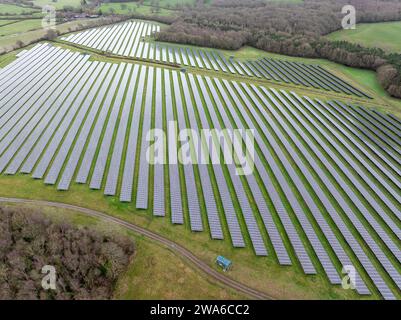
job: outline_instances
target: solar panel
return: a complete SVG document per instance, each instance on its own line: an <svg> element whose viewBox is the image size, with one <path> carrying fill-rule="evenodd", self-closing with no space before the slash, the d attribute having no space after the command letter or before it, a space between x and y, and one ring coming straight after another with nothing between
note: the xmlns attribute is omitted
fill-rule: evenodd
<svg viewBox="0 0 401 320"><path fill-rule="evenodd" d="M85 91L89 90L89 86L84 85L86 81L80 85L74 93L77 93L66 101L71 102L71 103L67 114L54 134L45 152L35 170L32 176L36 179L43 178L48 167L56 152L58 148L60 143L68 130L71 123L74 117L79 110L80 102L74 103L77 98L81 100L82 95L78 94L82 91L86 92ZM92 74L97 67L98 63L91 63L90 69L88 71L88 77ZM81 79L89 80L86 77Z"/></svg>
<svg viewBox="0 0 401 320"><path fill-rule="evenodd" d="M170 63L174 63L174 54L173 49L172 47L168 47L168 60Z"/></svg>
<svg viewBox="0 0 401 320"><path fill-rule="evenodd" d="M55 116L51 123L47 120L51 120L52 113L47 113L45 118L41 120L41 121L28 140L19 151L15 159L18 159L18 167L23 162L33 146L35 146L34 150L33 150L20 171L24 173L30 173L40 156L58 125L68 108L64 108ZM90 66L91 64L85 61L90 57L86 55L80 62L76 70L77 71L76 78L72 77L71 78L67 88L62 92L53 105L52 111L57 112L61 106L65 106L63 103L66 98L70 95L75 87L76 83L73 79L80 79ZM46 134L45 138L38 140L43 130ZM73 71L70 75L74 75ZM13 161L12 165L16 165Z"/></svg>
<svg viewBox="0 0 401 320"><path fill-rule="evenodd" d="M149 146L149 142L146 138L148 133L151 128L151 119L153 100L153 91L154 69L153 67L148 67L148 77L147 82L145 102L143 118L142 123L142 132L140 158L139 169L138 184L136 202L136 208L141 209L148 209L149 175L149 163L146 154L148 150Z"/></svg>
<svg viewBox="0 0 401 320"><path fill-rule="evenodd" d="M170 142L168 145L169 167L168 165L170 188L170 195L171 217L173 224L183 224L184 222L182 205L182 195L180 182L180 178L177 161L172 161L178 156L176 146L177 148L177 142L176 137L170 137L170 130L168 130L168 138ZM164 81L166 110L166 114L167 126L171 125L175 121L174 117L173 108L172 95L169 71L165 70L164 75Z"/></svg>
<svg viewBox="0 0 401 320"><path fill-rule="evenodd" d="M85 87L74 102L74 104L81 106L75 117L75 118L67 132L65 132L64 140L61 145L58 151L45 179L45 184L55 184L58 179L61 170L65 162L71 147L74 141L82 123L86 115L90 108L90 101L84 99L88 93L90 88L101 71L104 65L103 63L99 63L96 69L93 71L91 79L89 79Z"/></svg>
<svg viewBox="0 0 401 320"><path fill-rule="evenodd" d="M181 64L182 63L179 49L177 47L174 49L175 55L175 60L177 64Z"/></svg>
<svg viewBox="0 0 401 320"><path fill-rule="evenodd" d="M164 163L156 163L154 166L154 178L153 197L154 195L153 204L153 214L156 216L165 216L165 210L164 173ZM156 82L155 87L156 91L155 102L155 129L163 130L163 121L162 80L162 69L158 68L156 70ZM162 141L163 145L163 150L159 151L163 154L164 158L166 153L165 148L165 143L166 142Z"/></svg>
<svg viewBox="0 0 401 320"><path fill-rule="evenodd" d="M98 77L96 82L86 98L86 103L92 104L92 107L89 112L80 132L79 136L76 140L76 142L64 169L64 170L57 188L59 190L68 190L80 158L82 154L89 135L89 133L95 120L97 114L98 114L100 105L99 100L103 99L107 88L103 88L99 91L102 83L108 73L110 69L111 64L107 63L102 70L101 74Z"/></svg>
<svg viewBox="0 0 401 320"><path fill-rule="evenodd" d="M167 55L167 49L164 45L161 50L162 56L161 60L164 62L168 62Z"/></svg>
<svg viewBox="0 0 401 320"><path fill-rule="evenodd" d="M238 174L234 163L226 161L228 170L241 208L252 243L256 254L259 255L267 255L267 251L258 226L244 188ZM210 78L206 77L206 82L208 85L214 100L220 107L222 103L215 89L212 85ZM215 112L210 105L208 109L212 119L215 128L221 130L222 130ZM219 110L226 128L232 128L232 127L224 110L224 108L220 108ZM226 143L233 146L233 141L229 137L225 137Z"/></svg>
<svg viewBox="0 0 401 320"><path fill-rule="evenodd" d="M8 148L0 159L0 172L2 171L17 151L27 138L29 134L37 125L43 116L48 116L48 111L53 101L57 98L58 94L53 94L51 93L63 90L68 83L66 77L70 73L80 60L78 54L74 54L70 59L65 61L63 67L60 68L59 73L61 75L52 85L39 100L35 102L35 107L28 111L23 118L19 120L17 124L14 124L12 129L7 136L2 142L7 143ZM12 170L7 169L6 173L11 174L15 174L18 167ZM22 158L20 163L21 163L24 158Z"/></svg>
<svg viewBox="0 0 401 320"><path fill-rule="evenodd" d="M211 68L210 64L207 59L203 50L199 50L200 58L202 59L202 63L203 63L206 69L211 70Z"/></svg>
<svg viewBox="0 0 401 320"><path fill-rule="evenodd" d="M124 172L122 177L122 181L120 197L120 201L125 202L132 202L132 195L134 180L134 175L136 154L136 150L138 142L139 119L141 118L141 113L145 81L147 69L146 67L142 67L140 72L140 76L138 82L137 94L135 96L135 101L130 130L129 135L127 148L126 153L126 158L124 166Z"/></svg>
<svg viewBox="0 0 401 320"><path fill-rule="evenodd" d="M374 252L376 252L376 256L381 258L383 262L383 267L387 269L387 272L395 276L397 273L393 267L387 263L387 258L380 252L381 250L374 241L356 216L352 213L353 212L346 207L345 211L350 219L357 229L361 234L361 236L365 239L367 244L371 247ZM362 209L361 212L368 220L372 224L376 226L375 230L380 232L378 225L373 222L369 217L369 213ZM386 241L384 234L382 233L383 239L381 240ZM345 202L339 202L344 206L346 206ZM332 186L329 184L325 184L330 188ZM340 229L345 232L342 226ZM266 90L264 90L265 94L268 94ZM341 200L340 198L336 197L337 200ZM354 204L358 206L358 202ZM334 189L330 192L335 192ZM327 211L332 213L332 210ZM397 278L395 278L396 283L397 282ZM331 157L335 160L334 156ZM274 89L271 90L274 92ZM341 186L344 188L344 185Z"/></svg>
<svg viewBox="0 0 401 320"><path fill-rule="evenodd" d="M184 49L182 48L180 48L181 55L183 64L186 66L188 66L189 65L188 60L187 54L186 53Z"/></svg>
<svg viewBox="0 0 401 320"><path fill-rule="evenodd" d="M201 59L197 50L193 49L194 56L198 67L203 69L204 67Z"/></svg>
<svg viewBox="0 0 401 320"><path fill-rule="evenodd" d="M378 122L368 114L361 108L355 107L353 105L349 105L359 116L359 120L370 130L375 133L375 135L388 145L393 149L401 156L400 141L399 143L400 138L395 135L382 124Z"/></svg>
<svg viewBox="0 0 401 320"><path fill-rule="evenodd" d="M137 79L138 75L139 66L135 65L131 76L130 77L127 88L127 92L120 116L119 117L120 121L118 126L117 135L115 139L114 148L107 177L104 195L115 195L117 187L118 179L123 151L130 112ZM127 75L128 70L126 70Z"/></svg>
<svg viewBox="0 0 401 320"><path fill-rule="evenodd" d="M113 93L106 95L106 98L103 102L102 107L95 124L83 159L79 170L76 179L76 183L86 183L88 179L91 168L98 146L100 142L101 134L105 125L106 119L110 109L114 94L117 90L119 81L120 81L125 66L124 64L120 64L116 73L117 65L112 65L112 71L110 77L114 75L113 81L110 79L108 92Z"/></svg>
<svg viewBox="0 0 401 320"><path fill-rule="evenodd" d="M212 66L215 71L219 71L220 70L214 59L209 51L205 51L206 55L208 58Z"/></svg>
<svg viewBox="0 0 401 320"><path fill-rule="evenodd" d="M217 183L217 186L219 190L220 198L222 202L227 223L230 234L231 240L234 247L245 247L245 242L243 237L241 231L231 195L223 172L221 164L213 164L213 169ZM205 86L201 77L197 76L199 83L201 91L199 92L205 100L205 104L203 106L204 109L208 105L213 105L208 94ZM206 129L210 128L208 121L206 117L205 110L201 109L199 109L199 113L201 121L202 128ZM192 74L189 74L189 78L191 85L193 91L197 90L196 88L195 80ZM211 148L215 147L214 144L209 145ZM213 151L211 149L207 151L210 153Z"/></svg>
<svg viewBox="0 0 401 320"><path fill-rule="evenodd" d="M10 98L14 98L14 101L16 101L16 94L23 90L27 91L32 88L30 87L42 78L43 74L41 73L45 72L49 73L49 72L54 66L60 58L66 55L67 53L60 50L52 50L46 57L46 61L42 60L42 63L39 63L31 68L29 75L25 76L21 75L11 83L5 83L0 89L1 90L0 103L2 104L2 108L0 110L2 116L6 111L5 107L6 103L10 101ZM31 86L27 86L27 84L31 84Z"/></svg>
<svg viewBox="0 0 401 320"><path fill-rule="evenodd" d="M53 81L61 74L58 69L61 67L71 58L72 54L68 54L59 57L50 68L45 70L48 72L40 78L38 77L31 82L31 86L24 82L20 85L25 85L25 88L23 89L17 94L17 92L14 93L14 98L8 101L0 110L2 116L0 119L0 139L3 139L9 132L9 130L13 129L21 117L27 117L33 114L35 110L40 106L35 102L41 97L43 93L46 93L46 89L51 86ZM0 142L0 153L4 151L10 141L6 139Z"/></svg>
<svg viewBox="0 0 401 320"><path fill-rule="evenodd" d="M191 229L193 231L202 231L203 227L197 190L195 182L195 178L193 166L190 162L189 164L183 164L186 188L186 192L188 201L188 206L190 219ZM173 71L172 75L176 106L178 121L178 125L180 130L186 129L187 127L185 120L180 88L177 75L177 72ZM182 144L186 144L190 143L188 137L186 137L186 141L182 141ZM182 156L185 157L184 152L182 148Z"/></svg>
<svg viewBox="0 0 401 320"><path fill-rule="evenodd" d="M116 92L116 96L109 116L102 142L100 147L95 166L92 176L90 184L90 189L99 189L101 188L104 175L111 145L114 131L117 124L120 111L125 94L128 81L131 73L132 65L123 63L119 67L124 69L126 65L123 76L120 83L118 85L118 91ZM122 141L118 141L118 143Z"/></svg>
<svg viewBox="0 0 401 320"><path fill-rule="evenodd" d="M206 208L209 225L211 233L211 237L214 239L223 239L223 233L218 213L217 206L214 195L213 190L212 184L209 176L207 164L199 163L198 166L199 172ZM199 132L195 114L189 90L189 86L186 78L184 74L181 74L181 80L184 92L185 100L191 128ZM203 113L202 101L199 94L197 90L193 91L196 105L198 110L202 110ZM199 151L202 152L203 148ZM207 156L205 153L203 156Z"/></svg>

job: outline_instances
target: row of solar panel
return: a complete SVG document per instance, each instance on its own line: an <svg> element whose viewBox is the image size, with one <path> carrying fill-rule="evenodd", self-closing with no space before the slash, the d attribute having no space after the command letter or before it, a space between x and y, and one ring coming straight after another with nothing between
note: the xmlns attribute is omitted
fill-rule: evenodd
<svg viewBox="0 0 401 320"><path fill-rule="evenodd" d="M66 191L76 174L76 182L85 183L91 177L90 188L103 189L106 195L116 195L120 187L120 201L131 201L135 190L137 208L148 209L150 166L145 154L149 146L148 133L154 116L156 128L162 128L164 116L168 122L177 119L179 128L255 128L255 141L258 146L254 159L257 175L238 176L236 165L183 165L183 177L180 177L179 165L171 164L166 168L170 183L169 193L165 193L164 165L156 165L154 171L153 211L155 215L165 215L169 202L173 223L184 224L183 203L187 203L190 224L193 231L205 230L200 203L205 202L208 224L213 239L223 239L222 224L226 222L234 247L244 247L246 242L240 226L242 220L257 255L268 255L263 233L267 233L280 263L288 266L292 263L280 230L284 230L305 273L314 275L317 271L307 249L309 243L332 284L341 284L340 272L326 248L327 243L343 266L355 264L355 258L348 256L351 249L362 267L356 274L357 292L368 295L369 290L359 272L365 272L384 297L391 299L394 295L375 265L380 264L389 279L400 289L400 274L393 264L401 262L400 247L400 165L374 143L361 139L359 120L377 135L394 137L400 134L397 119L363 109L347 108L339 102L331 102L332 109L322 102L276 90L239 83L127 64L118 65L99 62L88 62L88 57L40 44L1 72L0 86L5 90L0 96L0 167L5 173L32 172L35 178L45 178L45 183L58 185L58 189ZM233 146L236 153L241 153L228 135L224 142ZM217 201L220 197L225 218L221 220ZM138 181L134 181L135 163L139 164ZM168 145L166 151L170 157L175 149ZM372 148L379 157L367 157ZM397 141L391 140L392 151L396 151ZM372 253L376 262L371 262L366 250ZM298 225L309 242L302 240ZM260 215L264 230L258 222L255 215ZM387 174L393 177L388 183L383 179ZM344 136L345 129L353 134ZM196 177L200 178L200 187L196 183ZM366 244L366 248L361 247L360 240ZM271 200L275 213L269 207ZM345 243L338 240L340 234ZM164 99L165 109L160 105Z"/></svg>
<svg viewBox="0 0 401 320"><path fill-rule="evenodd" d="M73 34L67 37L61 37L62 40L96 49L101 51L110 52L114 54L119 55L135 57L137 52L141 51L144 44L142 40L143 38L151 35L160 30L160 26L155 24L136 21L131 21L120 24L116 24L111 26L90 29L86 31Z"/></svg>
<svg viewBox="0 0 401 320"><path fill-rule="evenodd" d="M308 87L313 87L317 89L323 89L327 91L334 91L340 93L344 93L361 97L371 98L370 96L334 75L318 65L314 65L275 59L264 58L254 61L248 61L248 63L253 69L259 73L258 77L263 77L269 80L273 80L281 82L291 83Z"/></svg>

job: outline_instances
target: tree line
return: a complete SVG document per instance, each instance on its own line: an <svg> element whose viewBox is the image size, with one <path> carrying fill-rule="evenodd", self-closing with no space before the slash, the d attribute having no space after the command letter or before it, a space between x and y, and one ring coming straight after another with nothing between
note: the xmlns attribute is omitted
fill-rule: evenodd
<svg viewBox="0 0 401 320"><path fill-rule="evenodd" d="M323 58L349 66L368 69L377 71L379 81L388 92L393 96L401 98L401 54L389 54L377 48L365 48L361 46L341 41L334 42L322 37L342 28L341 23L344 16L341 12L342 6L350 4L356 8L357 23L369 23L401 20L401 0L306 0L298 4L275 2L268 2L260 0L212 0L210 4L205 4L201 1L197 1L197 6L186 8L176 20L167 28L157 35L157 40L225 49L235 50L245 45L249 45L267 51L287 55L312 58Z"/></svg>

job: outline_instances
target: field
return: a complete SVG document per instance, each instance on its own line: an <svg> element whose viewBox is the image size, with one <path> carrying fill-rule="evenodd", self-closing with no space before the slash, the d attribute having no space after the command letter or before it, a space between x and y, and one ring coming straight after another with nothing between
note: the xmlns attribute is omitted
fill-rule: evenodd
<svg viewBox="0 0 401 320"><path fill-rule="evenodd" d="M386 22L384 23L358 24L355 30L341 30L330 34L326 37L331 40L342 41L346 41L359 44L368 47L375 47L380 48L388 52L394 52L401 53L401 22Z"/></svg>
<svg viewBox="0 0 401 320"><path fill-rule="evenodd" d="M3 15L18 15L30 13L37 11L30 8L26 8L19 6L15 5L7 4L0 3L0 16Z"/></svg>
<svg viewBox="0 0 401 320"><path fill-rule="evenodd" d="M54 6L57 9L63 9L64 6L71 6L76 8L81 6L81 1L79 0L55 0L57 1L49 0L34 0L33 3L37 6L42 7L46 5Z"/></svg>
<svg viewBox="0 0 401 320"><path fill-rule="evenodd" d="M102 13L109 14L111 13L116 14L132 14L151 15L170 16L175 14L174 10L170 10L160 6L157 12L154 7L146 5L139 5L136 3L101 3L100 9Z"/></svg>
<svg viewBox="0 0 401 320"><path fill-rule="evenodd" d="M175 8L176 6L193 5L195 2L195 0L160 0L159 2L158 0L158 5L162 8ZM145 0L144 3L146 5L152 5L152 0Z"/></svg>
<svg viewBox="0 0 401 320"><path fill-rule="evenodd" d="M251 84L205 76L131 64L119 64L88 61L89 57L43 45L36 47L2 72L11 74L0 83L4 87L0 99L2 105L0 153L0 169L7 174L27 173L60 190L79 188L101 190L119 207L118 203L129 203L128 208L145 215L163 216L177 226L182 225L195 238L205 230L213 238L237 248L248 247L263 261L281 265L292 265L307 274L326 275L329 282L339 284L342 265L354 265L359 273L357 290L362 295L369 293L390 298L399 296L399 226L399 157L398 122L392 118L350 106L345 102L319 101ZM170 120L178 120L179 129L189 126L197 131L201 128L256 128L255 174L238 177L233 165L149 165L144 156L149 145L144 138L150 128L165 129ZM26 76L10 86L6 83L21 71ZM37 67L29 73L23 72L25 59ZM134 91L142 93L134 99L125 93ZM45 66L39 62L45 56Z"/></svg>
<svg viewBox="0 0 401 320"><path fill-rule="evenodd" d="M17 22L19 20L0 20L0 27L3 26Z"/></svg>
<svg viewBox="0 0 401 320"><path fill-rule="evenodd" d="M0 42L2 39L2 37L6 36L15 35L27 32L41 28L42 28L42 21L39 19L26 19L28 20L17 21L14 23L9 24L1 26L0 27Z"/></svg>

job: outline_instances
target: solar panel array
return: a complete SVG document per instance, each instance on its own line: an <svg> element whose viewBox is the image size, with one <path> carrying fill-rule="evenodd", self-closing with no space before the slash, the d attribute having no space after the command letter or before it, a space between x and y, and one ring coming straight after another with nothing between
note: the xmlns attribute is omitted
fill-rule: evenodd
<svg viewBox="0 0 401 320"><path fill-rule="evenodd" d="M4 174L28 173L61 191L73 188L75 183L89 184L91 189L100 189L105 195L118 197L122 202L133 202L136 208L150 211L156 216L169 216L173 224L187 224L193 232L210 231L211 239L228 239L236 247L252 247L258 256L273 255L281 265L298 265L306 275L324 272L330 284L341 285L343 276L342 267L355 266L355 291L364 296L378 291L384 299L393 299L401 294L401 205L400 122L398 118L339 101L323 102L289 92L236 82L127 63L116 64L89 61L89 57L41 43L0 71L0 171ZM211 155L227 146L233 148L237 161L247 146L243 136L238 140L227 133L213 133L209 142L202 140L200 145L195 144L194 135L199 134L208 139L202 129L230 129L249 128L254 130L255 153L253 158L254 172L248 175L239 175L238 163L227 161L215 164L180 163L173 160L185 157L185 151L209 160ZM150 159L159 157L156 151L157 142L150 134L150 129L163 130L176 125L175 130L167 132L160 150L170 162L151 164ZM190 63L199 63L200 53L185 56ZM176 50L164 50L165 59L177 55ZM177 137L178 130L192 128L188 134ZM134 25L126 25L124 33L134 29ZM114 46L128 42L124 40L115 40Z"/></svg>
<svg viewBox="0 0 401 320"><path fill-rule="evenodd" d="M160 26L154 23L139 21L131 21L114 25L92 29L61 38L61 40L73 43L118 55L179 65L186 67L198 68L213 71L219 71L236 75L260 78L331 91L351 95L370 98L368 95L318 65L306 64L296 62L267 58L251 61L243 61L232 58L228 59L217 51L191 48L152 42L147 42L147 38L160 31Z"/></svg>
<svg viewBox="0 0 401 320"><path fill-rule="evenodd" d="M255 73L256 69L259 74L255 74L259 78L265 78L265 79L288 83L310 87L317 89L323 89L327 91L333 91L339 93L343 93L356 96L369 98L371 97L318 65L306 64L298 62L288 61L269 58L265 58L254 61L248 60L246 65Z"/></svg>

